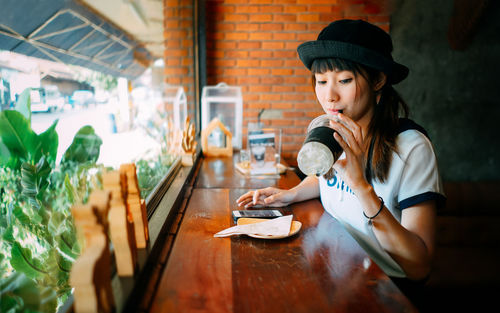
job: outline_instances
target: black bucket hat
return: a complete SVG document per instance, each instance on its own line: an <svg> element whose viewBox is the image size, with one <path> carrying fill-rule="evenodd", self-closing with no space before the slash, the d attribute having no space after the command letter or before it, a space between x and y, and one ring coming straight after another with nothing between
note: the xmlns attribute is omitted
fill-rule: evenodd
<svg viewBox="0 0 500 313"><path fill-rule="evenodd" d="M320 32L316 41L310 41L300 44L297 49L299 57L306 67L310 70L314 60L321 58L340 58L352 61L383 72L387 75L387 81L391 84L396 84L402 81L408 76L409 70L407 67L394 61L391 54L393 49L392 41L390 35L380 28L367 22L360 20L349 20L345 19L332 22Z"/></svg>

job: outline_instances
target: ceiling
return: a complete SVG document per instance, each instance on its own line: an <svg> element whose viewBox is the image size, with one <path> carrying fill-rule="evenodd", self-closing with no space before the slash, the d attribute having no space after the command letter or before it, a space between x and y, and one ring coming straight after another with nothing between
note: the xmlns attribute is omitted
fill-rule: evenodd
<svg viewBox="0 0 500 313"><path fill-rule="evenodd" d="M10 0L2 2L2 14L0 14L0 49L42 59L81 66L112 75L133 79L141 75L152 63L156 59L163 57L163 0Z"/></svg>
<svg viewBox="0 0 500 313"><path fill-rule="evenodd" d="M163 58L163 0L80 0L81 3L96 11L117 26L132 36L138 43L143 45L151 54L155 59L159 58Z"/></svg>

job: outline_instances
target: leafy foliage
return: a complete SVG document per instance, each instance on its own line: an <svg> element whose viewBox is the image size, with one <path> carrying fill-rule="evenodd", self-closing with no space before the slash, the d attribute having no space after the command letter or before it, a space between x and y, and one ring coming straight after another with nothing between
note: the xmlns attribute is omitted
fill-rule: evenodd
<svg viewBox="0 0 500 313"><path fill-rule="evenodd" d="M75 136L72 144L65 153L61 165L56 167L56 157L58 145L58 135L56 131L57 120L44 132L38 135L31 128L31 110L28 90L21 95L16 106L17 111L0 111L0 282L1 312L55 312L57 306L70 294L71 289L68 283L71 265L81 252L70 210L72 204L85 201L90 191L99 186L99 172L103 168L96 165L102 141L90 126L82 127Z"/></svg>
<svg viewBox="0 0 500 313"><path fill-rule="evenodd" d="M141 196L144 200L149 195L164 176L166 175L174 160L173 156L167 155L161 155L155 160L140 160L136 162L138 182L141 192Z"/></svg>
<svg viewBox="0 0 500 313"><path fill-rule="evenodd" d="M65 153L61 161L61 166L64 166L71 162L80 163L95 163L99 157L100 147L102 144L102 140L95 134L94 129L90 126L83 126L77 133L74 138L72 143Z"/></svg>
<svg viewBox="0 0 500 313"><path fill-rule="evenodd" d="M56 166L56 157L59 140L56 130L57 120L44 132L37 134L31 129L31 118L30 96L29 89L22 93L14 111L0 111L0 312L55 312L58 306L62 304L70 294L69 276L72 264L81 252L70 208L75 203L85 203L91 191L101 187L103 166L95 164L99 156L102 141L90 126L84 126L77 132L70 147L65 151L60 164ZM154 160L137 162L139 184L142 197L146 198L166 173L174 160L171 156L161 156Z"/></svg>

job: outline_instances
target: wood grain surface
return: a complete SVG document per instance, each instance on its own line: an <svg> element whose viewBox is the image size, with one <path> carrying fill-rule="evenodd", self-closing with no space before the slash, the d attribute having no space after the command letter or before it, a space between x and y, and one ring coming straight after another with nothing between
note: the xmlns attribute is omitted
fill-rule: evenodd
<svg viewBox="0 0 500 313"><path fill-rule="evenodd" d="M151 308L151 312L233 312L233 297L231 267L231 240L217 240L213 234L232 225L229 209L229 190L222 190L194 189L193 193L187 210L173 247Z"/></svg>
<svg viewBox="0 0 500 313"><path fill-rule="evenodd" d="M188 203L170 255L154 296L150 312L349 312L416 312L415 307L369 257L338 221L324 211L318 198L279 209L285 214L293 214L295 220L302 222L302 228L298 234L284 239L274 240L258 239L245 236L237 236L225 238L214 238L212 234L234 225L230 211L238 209L235 200L243 193L262 183L251 181L248 188L242 188L239 179L229 175L231 160L204 159L199 175L198 188L194 188ZM273 183L287 186L296 180L281 178ZM224 173L218 177L208 177L220 172Z"/></svg>
<svg viewBox="0 0 500 313"><path fill-rule="evenodd" d="M235 154L233 157L219 158L208 158L204 159L201 165L200 171L196 181L195 187L200 188L238 188L253 189L264 188L270 186L275 186L288 189L300 183L300 180L296 174L292 171L288 170L277 178L272 177L266 178L266 176L255 177L247 176L241 173L235 168L234 164L238 162L239 158L239 154Z"/></svg>

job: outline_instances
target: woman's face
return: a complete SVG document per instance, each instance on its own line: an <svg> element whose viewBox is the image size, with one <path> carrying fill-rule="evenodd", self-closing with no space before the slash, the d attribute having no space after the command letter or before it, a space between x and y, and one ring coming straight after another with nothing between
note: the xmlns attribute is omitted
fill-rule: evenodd
<svg viewBox="0 0 500 313"><path fill-rule="evenodd" d="M314 74L315 80L315 93L325 113L334 115L335 114L342 113L358 123L362 128L366 129L373 115L375 99L374 101L374 95L368 82L362 75L355 76L353 72L349 71L327 71L327 72Z"/></svg>

